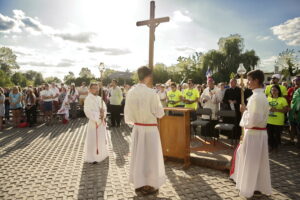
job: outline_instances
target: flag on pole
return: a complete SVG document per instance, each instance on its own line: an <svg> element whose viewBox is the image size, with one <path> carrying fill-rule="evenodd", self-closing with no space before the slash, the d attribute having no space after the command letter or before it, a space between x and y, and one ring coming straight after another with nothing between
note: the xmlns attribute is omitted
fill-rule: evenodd
<svg viewBox="0 0 300 200"><path fill-rule="evenodd" d="M212 77L212 70L211 72L210 68L209 66L206 72L206 76L207 78Z"/></svg>

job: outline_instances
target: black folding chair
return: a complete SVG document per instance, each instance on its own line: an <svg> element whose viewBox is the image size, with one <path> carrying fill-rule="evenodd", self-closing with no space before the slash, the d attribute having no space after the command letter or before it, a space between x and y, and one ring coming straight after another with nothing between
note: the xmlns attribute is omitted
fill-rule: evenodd
<svg viewBox="0 0 300 200"><path fill-rule="evenodd" d="M216 124L215 126L215 130L218 130L218 134L220 135L221 131L231 131L231 144L233 144L233 139L235 138L236 134L235 127L236 129L235 124L227 123L223 123L223 117L230 118L236 118L236 112L233 110L223 110L219 111L215 114L218 116L219 120L220 123Z"/></svg>
<svg viewBox="0 0 300 200"><path fill-rule="evenodd" d="M201 118L200 118L196 120L191 122L191 125L195 133L197 129L200 128L202 129L203 128L205 129L205 133L203 134L201 130L201 136L202 134L205 138L205 142L206 141L206 137L209 136L210 124L212 116L212 110L209 108L201 108L197 110L197 116L201 115ZM209 116L209 119L207 120L202 118L202 114L203 115L205 115ZM194 135L195 136L197 134L194 134Z"/></svg>

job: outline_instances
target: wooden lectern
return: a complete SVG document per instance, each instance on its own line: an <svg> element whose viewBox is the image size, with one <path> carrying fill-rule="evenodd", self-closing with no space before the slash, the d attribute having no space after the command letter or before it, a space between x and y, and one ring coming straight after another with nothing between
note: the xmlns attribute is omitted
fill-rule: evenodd
<svg viewBox="0 0 300 200"><path fill-rule="evenodd" d="M168 157L182 159L184 160L184 168L189 167L190 163L190 113L191 109L183 108L164 108L165 112L169 113L159 120L159 129L164 157Z"/></svg>

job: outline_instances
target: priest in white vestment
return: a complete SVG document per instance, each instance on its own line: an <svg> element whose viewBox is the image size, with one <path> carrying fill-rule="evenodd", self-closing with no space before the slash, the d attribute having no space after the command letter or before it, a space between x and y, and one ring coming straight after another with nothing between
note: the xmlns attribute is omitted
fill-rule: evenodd
<svg viewBox="0 0 300 200"><path fill-rule="evenodd" d="M222 100L222 96L221 91L219 88L214 85L214 80L210 77L208 77L207 82L207 89L206 87L200 97L200 101L202 105L203 108L208 108L212 110L212 120L217 120L216 112L217 113L219 109L219 104ZM205 119L209 119L209 116L207 115L203 115L202 118Z"/></svg>
<svg viewBox="0 0 300 200"><path fill-rule="evenodd" d="M152 84L152 70L147 67L142 67L138 69L138 75L140 82L129 91L126 98L125 109L125 122L128 124L134 125L132 132L131 154L129 179L131 183L133 183L136 192L142 192L143 195L157 193L160 186L164 184L166 179L164 163L159 131L157 125L157 118L162 118L164 115L164 111L160 101L159 97L155 91L148 86Z"/></svg>
<svg viewBox="0 0 300 200"><path fill-rule="evenodd" d="M231 176L230 176L236 183L236 187L240 192L240 196L248 198L252 197L255 191L268 195L270 195L272 191L271 184L269 160L268 147L268 137L266 128L269 110L268 102L262 86L264 79L264 75L262 71L258 70L253 70L247 74L249 88L253 90L253 94L249 99L247 107L241 105L241 111L243 114L240 125L244 130L244 136L236 151L232 165Z"/></svg>
<svg viewBox="0 0 300 200"><path fill-rule="evenodd" d="M87 131L84 148L84 161L87 162L97 164L95 163L100 162L105 159L108 155L106 128L105 118L106 114L106 104L101 102L101 98L102 97L98 96L99 91L99 87L97 83L91 83L89 89L89 93L84 102L84 110L85 114L89 120L88 124Z"/></svg>

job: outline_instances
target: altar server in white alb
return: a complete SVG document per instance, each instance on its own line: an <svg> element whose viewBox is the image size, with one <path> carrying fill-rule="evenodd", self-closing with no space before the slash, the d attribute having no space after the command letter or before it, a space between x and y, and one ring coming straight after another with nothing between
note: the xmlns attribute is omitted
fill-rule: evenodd
<svg viewBox="0 0 300 200"><path fill-rule="evenodd" d="M248 198L252 197L255 191L268 195L270 195L272 191L271 184L269 160L268 147L268 137L266 128L269 110L268 102L263 88L264 76L263 72L259 70L252 70L247 75L249 88L252 89L253 93L248 102L247 107L241 105L241 111L243 114L240 124L240 126L244 128L244 136L236 152L232 170L231 171L231 177L236 183L236 187L240 192L240 196Z"/></svg>
<svg viewBox="0 0 300 200"><path fill-rule="evenodd" d="M84 110L85 114L89 120L85 142L84 151L84 161L95 164L105 159L108 155L107 141L106 128L105 118L106 114L106 104L101 102L101 98L102 97L98 96L99 91L99 87L97 83L91 83L89 87L89 93L84 102Z"/></svg>
<svg viewBox="0 0 300 200"><path fill-rule="evenodd" d="M160 186L164 184L166 179L164 163L161 144L160 136L157 125L157 118L162 118L165 114L158 95L154 90L150 88L152 84L152 70L147 67L140 67L137 72L140 82L129 91L126 98L125 109L125 122L128 124L134 125L132 132L132 142L131 151L130 172L129 177L131 184L132 182L137 193L141 192L144 195L157 193Z"/></svg>

